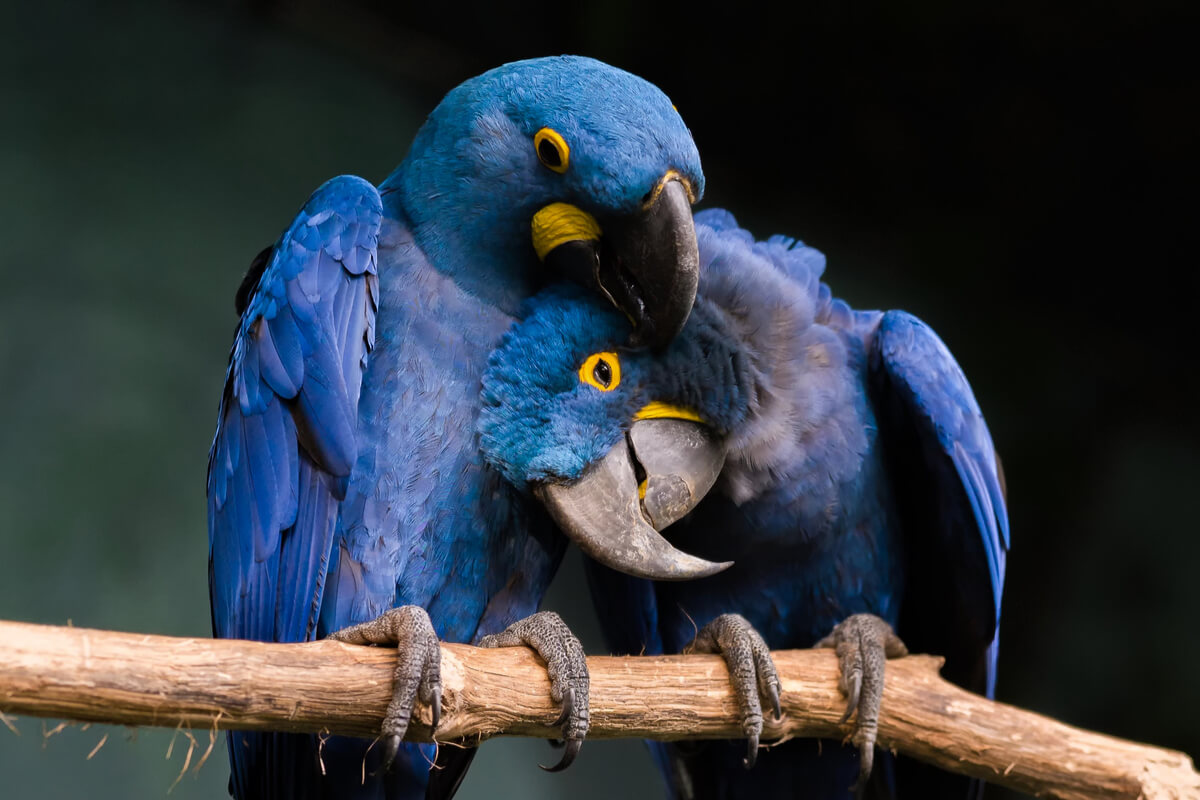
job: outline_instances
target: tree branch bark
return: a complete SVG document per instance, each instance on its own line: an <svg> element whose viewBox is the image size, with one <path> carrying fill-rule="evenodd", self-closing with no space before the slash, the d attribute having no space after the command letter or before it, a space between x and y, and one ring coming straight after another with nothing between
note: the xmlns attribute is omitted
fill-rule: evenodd
<svg viewBox="0 0 1200 800"><path fill-rule="evenodd" d="M389 699L395 651L327 642L293 645L170 637L0 622L0 712L128 725L311 732L374 737ZM1040 796L1063 798L1200 798L1200 779L1188 755L1086 731L962 690L939 677L940 658L913 656L888 662L878 745L947 769ZM591 657L591 739L636 737L666 740L740 737L740 727L723 660L716 656ZM490 650L445 643L442 656L443 714L436 740L472 744L497 734L555 738L559 732L550 725L558 714L549 697L549 683L542 663L526 648ZM837 724L846 703L837 686L837 665L832 650L774 652L782 684L783 721L766 721L763 740L795 737L844 738L850 726ZM408 739L429 742L429 708L421 706Z"/></svg>

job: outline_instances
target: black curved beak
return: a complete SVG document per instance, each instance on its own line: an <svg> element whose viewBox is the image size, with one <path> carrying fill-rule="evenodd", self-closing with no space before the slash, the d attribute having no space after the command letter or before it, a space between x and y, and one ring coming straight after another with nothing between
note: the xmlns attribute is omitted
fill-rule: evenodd
<svg viewBox="0 0 1200 800"><path fill-rule="evenodd" d="M553 247L543 256L546 265L601 293L628 316L635 328L629 345L662 347L681 330L689 315L696 295L699 275L699 254L691 210L692 192L685 180L672 170L664 176L648 195L639 211L628 217L605 220L602 235L595 239L577 237Z"/></svg>
<svg viewBox="0 0 1200 800"><path fill-rule="evenodd" d="M640 212L631 219L614 223L609 229L608 247L601 249L599 283L615 304L631 318L636 328L629 345L664 346L682 329L690 313L696 294L699 275L699 257L688 189L679 178L667 177L657 186Z"/></svg>
<svg viewBox="0 0 1200 800"><path fill-rule="evenodd" d="M715 481L724 462L725 448L705 426L681 419L645 419L634 422L627 436L572 484L542 484L534 490L558 525L588 556L613 569L637 577L659 580L686 580L710 576L731 566L732 562L712 562L679 551L657 532L686 514L703 498Z"/></svg>

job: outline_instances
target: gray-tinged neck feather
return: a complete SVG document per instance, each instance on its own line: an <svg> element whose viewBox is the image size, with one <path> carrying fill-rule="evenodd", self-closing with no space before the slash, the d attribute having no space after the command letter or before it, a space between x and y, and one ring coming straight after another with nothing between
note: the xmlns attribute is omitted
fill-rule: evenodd
<svg viewBox="0 0 1200 800"><path fill-rule="evenodd" d="M868 444L863 419L865 409L858 369L862 350L846 331L853 316L843 302L831 299L828 288L818 282L824 259L813 259L813 250L783 238L754 243L743 230L698 227L702 257L700 295L723 310L757 369L747 423L730 434L728 458L719 489L737 503L744 503L818 468L828 471L831 485L856 473Z"/></svg>

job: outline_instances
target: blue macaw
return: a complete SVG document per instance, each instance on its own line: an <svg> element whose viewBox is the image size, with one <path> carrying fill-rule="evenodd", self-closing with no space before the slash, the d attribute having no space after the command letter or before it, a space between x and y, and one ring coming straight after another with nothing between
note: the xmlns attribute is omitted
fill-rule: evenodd
<svg viewBox="0 0 1200 800"><path fill-rule="evenodd" d="M857 780L873 796L946 797L979 791L959 778L883 754L871 774L884 661L912 647L946 656L945 675L961 685L993 695L1001 596L1009 534L1001 469L983 418L962 371L932 329L904 311L854 312L820 281L826 261L818 251L781 236L758 242L726 212L712 210L695 215L702 273L695 309L681 334L662 353L626 346L629 321L576 289L555 287L536 297L485 371L481 445L509 482L538 496L589 555L589 580L606 639L616 653L722 652L729 661L748 742L653 744L673 797L847 797ZM766 648L836 647L860 754L835 742L792 741L757 754L764 703L778 708L779 683ZM702 579L668 582L638 577L636 559L614 560L612 542L655 541L663 528L669 544L728 568Z"/></svg>
<svg viewBox="0 0 1200 800"><path fill-rule="evenodd" d="M418 133L406 158L378 188L355 176L336 177L317 190L275 244L256 258L236 298L239 317L207 473L211 602L215 636L295 643L330 636L349 642L400 645L394 698L381 731L383 743L279 734L231 734L231 791L237 798L390 798L452 795L470 758L442 751L444 767L430 778L433 749L400 744L418 699L431 706L436 729L440 694L438 640L498 645L531 644L548 658L555 698L564 704L565 767L586 733L587 677L578 643L557 617L535 612L566 545L540 507L510 486L481 458L476 437L481 372L526 298L550 279L566 275L613 304L633 323L631 342L659 347L679 331L693 303L699 266L690 206L702 195L704 180L691 134L665 94L640 78L590 59L562 56L508 64L468 81L447 94ZM668 566L687 572L694 560Z"/></svg>

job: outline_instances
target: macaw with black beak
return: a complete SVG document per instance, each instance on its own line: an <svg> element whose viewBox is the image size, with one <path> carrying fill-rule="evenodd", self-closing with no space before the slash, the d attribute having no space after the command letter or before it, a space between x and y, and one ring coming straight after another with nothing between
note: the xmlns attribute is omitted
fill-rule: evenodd
<svg viewBox="0 0 1200 800"><path fill-rule="evenodd" d="M405 159L379 187L353 176L335 177L316 191L278 240L256 258L237 296L238 325L221 398L207 481L213 626L216 636L296 643L324 637L399 646L394 698L380 733L382 742L252 733L230 734L231 790L238 799L450 796L474 752L445 749L431 779L432 749L401 744L417 699L431 705L436 729L440 693L438 641L532 645L547 662L555 700L563 703L564 768L574 758L587 731L587 673L579 643L556 615L536 611L567 542L538 506L485 462L478 448L479 385L487 360L530 296L548 282L569 277L612 308L627 326L625 344L660 349L683 327L692 306L699 276L691 207L705 189L699 158L689 130L665 94L644 80L589 58L557 57L510 63L466 82L446 95L417 134ZM659 567L678 576L705 574L707 566L681 556ZM367 109L346 125L373 125Z"/></svg>

